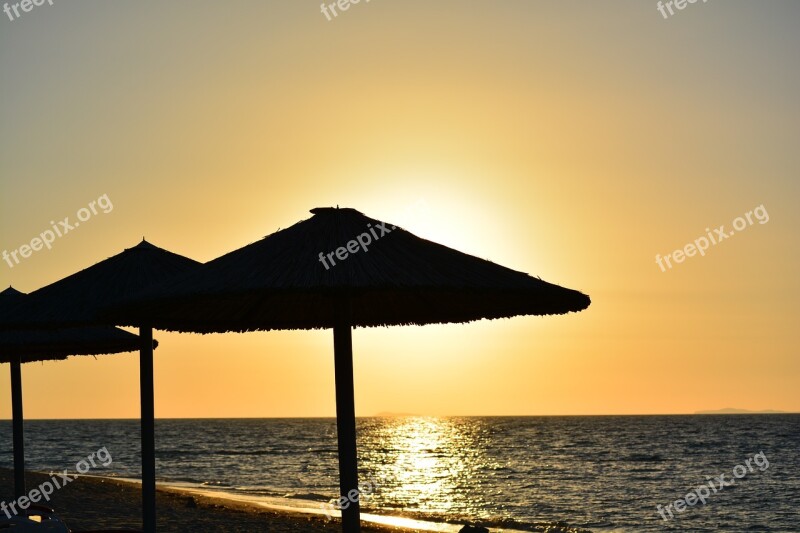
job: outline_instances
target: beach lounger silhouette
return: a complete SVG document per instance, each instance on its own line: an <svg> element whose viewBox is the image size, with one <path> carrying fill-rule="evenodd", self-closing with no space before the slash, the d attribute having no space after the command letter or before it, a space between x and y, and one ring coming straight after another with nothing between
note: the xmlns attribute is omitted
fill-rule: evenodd
<svg viewBox="0 0 800 533"><path fill-rule="evenodd" d="M61 519L56 516L54 510L48 507L41 505L33 504L21 513L10 518L0 517L0 531L12 533L70 533L70 531Z"/></svg>
<svg viewBox="0 0 800 533"><path fill-rule="evenodd" d="M33 504L21 514L8 518L0 516L0 532L5 533L115 533L141 533L140 530L126 529L80 530L72 530L56 515L54 510L46 506Z"/></svg>

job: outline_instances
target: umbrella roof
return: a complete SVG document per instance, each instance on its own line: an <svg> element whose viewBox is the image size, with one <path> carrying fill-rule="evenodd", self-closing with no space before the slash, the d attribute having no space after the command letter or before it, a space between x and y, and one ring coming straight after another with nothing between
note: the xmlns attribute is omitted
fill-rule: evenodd
<svg viewBox="0 0 800 533"><path fill-rule="evenodd" d="M375 326L461 322L525 315L547 315L581 311L591 303L586 295L418 237L396 226L370 218L353 208L316 208L312 217L207 263L170 284L145 293L145 297L112 310L116 323L130 325L145 321L159 329L183 331L215 332L277 329L333 328L341 311L340 302L345 295L351 303L351 325L356 326Z"/></svg>
<svg viewBox="0 0 800 533"><path fill-rule="evenodd" d="M139 349L140 341L138 336L110 326L100 326L96 327L49 330L3 331L0 334L0 363L7 363L17 356L21 357L23 363L37 361L66 359L70 355L99 355L135 351ZM16 307L29 297L10 287L0 293L0 308L7 309ZM154 347L158 344L154 342Z"/></svg>
<svg viewBox="0 0 800 533"><path fill-rule="evenodd" d="M198 262L155 246L143 240L139 244L118 254L31 293L27 299L14 310L0 310L0 330L52 328L110 324L99 316L98 309L124 300L131 297L147 287L163 282L198 266Z"/></svg>

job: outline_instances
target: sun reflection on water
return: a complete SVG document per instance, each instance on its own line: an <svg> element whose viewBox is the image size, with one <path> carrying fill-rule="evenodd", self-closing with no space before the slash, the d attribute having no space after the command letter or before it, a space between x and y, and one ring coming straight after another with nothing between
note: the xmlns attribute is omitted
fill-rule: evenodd
<svg viewBox="0 0 800 533"><path fill-rule="evenodd" d="M370 472L363 472L362 478L374 480L380 487L376 494L382 506L423 515L451 515L484 516L486 512L485 494L475 496L475 491L465 490L498 466L487 455L486 450L489 443L489 428L479 420L457 418L404 417L392 419L382 419L367 423L362 434L364 441L361 446L363 463L371 465Z"/></svg>

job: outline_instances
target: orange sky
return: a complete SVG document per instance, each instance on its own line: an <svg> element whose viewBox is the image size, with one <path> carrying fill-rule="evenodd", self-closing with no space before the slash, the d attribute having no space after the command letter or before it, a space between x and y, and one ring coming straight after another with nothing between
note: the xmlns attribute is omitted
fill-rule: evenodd
<svg viewBox="0 0 800 533"><path fill-rule="evenodd" d="M0 261L0 284L29 292L130 247L141 239L204 262L310 216L309 208L339 204L403 226L416 234L591 295L592 307L580 314L456 325L355 330L356 413L367 416L381 411L469 415L683 413L727 407L800 411L797 266L800 255L798 200L800 71L797 60L799 3L734 1L693 4L665 20L651 1L473 3L382 0L358 4L329 22L314 2L46 3L12 21L0 12L0 251L13 251L104 194L114 206L12 267ZM247 417L335 415L331 332L280 332L202 336L156 332L156 415L160 417ZM32 418L138 417L138 355L130 354L24 366L25 415ZM662 273L655 261L720 226L762 205L770 221L758 223ZM0 417L10 417L7 366L0 367Z"/></svg>

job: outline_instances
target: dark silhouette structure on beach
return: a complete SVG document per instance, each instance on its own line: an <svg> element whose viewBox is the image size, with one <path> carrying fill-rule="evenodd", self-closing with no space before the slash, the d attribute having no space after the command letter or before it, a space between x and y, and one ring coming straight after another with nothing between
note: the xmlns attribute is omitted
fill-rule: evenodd
<svg viewBox="0 0 800 533"><path fill-rule="evenodd" d="M70 356L114 354L139 350L140 342L138 336L110 326L97 326L81 328L0 331L0 363L9 363L11 375L12 421L14 472L14 494L17 499L27 494L25 483L24 448L24 425L21 365L25 363L54 360L63 360ZM9 287L0 293L0 309L12 312L27 300L27 295ZM154 340L153 349L158 344Z"/></svg>
<svg viewBox="0 0 800 533"><path fill-rule="evenodd" d="M168 285L160 286L138 300L108 311L113 323L177 331L203 333L287 329L333 329L337 420L340 473L340 494L345 497L358 486L352 347L352 327L456 323L525 315L548 315L582 311L590 305L589 296L437 244L348 208L316 208L312 217L202 265ZM342 511L343 530L347 533L360 532L360 509L357 501Z"/></svg>
<svg viewBox="0 0 800 533"><path fill-rule="evenodd" d="M126 301L150 287L169 280L198 266L198 262L155 246L144 240L139 244L105 260L33 292L14 312L0 309L0 331L12 329L49 329L103 325L115 325L100 313L107 306ZM143 323L139 328L142 464L143 527L146 532L155 532L155 458L153 364L153 334L151 324Z"/></svg>

